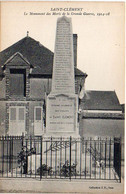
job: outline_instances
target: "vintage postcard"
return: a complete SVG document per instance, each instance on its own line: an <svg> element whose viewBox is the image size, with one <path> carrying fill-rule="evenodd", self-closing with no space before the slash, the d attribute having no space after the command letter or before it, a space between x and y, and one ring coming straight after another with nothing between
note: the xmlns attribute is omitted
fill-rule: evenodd
<svg viewBox="0 0 126 194"><path fill-rule="evenodd" d="M125 93L124 89L125 83L125 2L76 2L72 1L60 2L55 2L26 1L22 2L14 1L0 1L0 95L0 192L9 193L103 193L124 194L124 145L125 141L124 134Z"/></svg>

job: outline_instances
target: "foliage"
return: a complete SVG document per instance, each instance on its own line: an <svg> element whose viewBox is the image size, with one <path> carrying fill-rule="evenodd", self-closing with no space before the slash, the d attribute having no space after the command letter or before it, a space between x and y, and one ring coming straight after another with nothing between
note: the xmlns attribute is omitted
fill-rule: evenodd
<svg viewBox="0 0 126 194"><path fill-rule="evenodd" d="M46 164L42 164L42 166L37 169L37 174L41 174L40 173L44 176L45 175L51 175L52 171L52 167L48 167Z"/></svg>
<svg viewBox="0 0 126 194"><path fill-rule="evenodd" d="M69 177L70 176L75 176L76 174L76 166L78 165L73 163L70 167L69 161L68 160L65 162L66 163L62 165L60 172L61 176Z"/></svg>
<svg viewBox="0 0 126 194"><path fill-rule="evenodd" d="M26 174L27 174L27 173L28 165L27 167L28 163L28 156L31 156L32 154L36 154L36 152L34 148L29 149L25 146L23 146L21 151L18 155L18 160L19 168L20 168L24 171L21 173Z"/></svg>

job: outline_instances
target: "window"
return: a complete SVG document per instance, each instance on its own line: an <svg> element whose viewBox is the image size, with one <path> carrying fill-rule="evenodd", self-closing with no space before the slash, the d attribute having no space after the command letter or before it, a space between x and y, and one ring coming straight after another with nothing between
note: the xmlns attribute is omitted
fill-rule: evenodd
<svg viewBox="0 0 126 194"><path fill-rule="evenodd" d="M40 107L35 107L35 120L37 121L41 121L42 119L42 108Z"/></svg>
<svg viewBox="0 0 126 194"><path fill-rule="evenodd" d="M19 120L21 121L22 120L23 122L24 118L24 108L19 108Z"/></svg>
<svg viewBox="0 0 126 194"><path fill-rule="evenodd" d="M23 106L10 106L9 109L9 135L22 135L22 133L25 133L26 129L26 107L22 105Z"/></svg>
<svg viewBox="0 0 126 194"><path fill-rule="evenodd" d="M10 69L10 95L13 96L26 96L26 70L22 69Z"/></svg>
<svg viewBox="0 0 126 194"><path fill-rule="evenodd" d="M20 106L16 107L10 107L10 121L24 121L25 119L25 108L23 107L18 107Z"/></svg>
<svg viewBox="0 0 126 194"><path fill-rule="evenodd" d="M16 119L16 108L10 108L10 119L11 121L15 121Z"/></svg>

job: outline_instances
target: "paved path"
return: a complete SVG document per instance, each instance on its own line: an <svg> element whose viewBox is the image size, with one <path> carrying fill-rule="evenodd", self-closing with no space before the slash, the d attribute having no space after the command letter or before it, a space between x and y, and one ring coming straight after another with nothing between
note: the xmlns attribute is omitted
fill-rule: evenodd
<svg viewBox="0 0 126 194"><path fill-rule="evenodd" d="M74 180L71 181L67 180L45 180L40 181L35 179L25 179L20 178L14 179L1 178L0 181L0 192L11 193L47 193L47 192L52 194L55 193L83 193L88 194L90 193L95 194L93 193L99 194L97 193L107 194L111 193L116 194L122 194L124 193L123 188L123 178L121 183L117 183L116 181L100 181Z"/></svg>

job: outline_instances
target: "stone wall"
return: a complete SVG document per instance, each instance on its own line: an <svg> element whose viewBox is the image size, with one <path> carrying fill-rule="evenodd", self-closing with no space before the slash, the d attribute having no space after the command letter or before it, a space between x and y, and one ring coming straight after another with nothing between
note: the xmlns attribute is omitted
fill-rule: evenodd
<svg viewBox="0 0 126 194"><path fill-rule="evenodd" d="M47 94L50 93L51 89L51 81L52 83L51 79L47 78L32 78L34 79L30 79L30 98L34 98L38 99L39 98L44 99L45 97L45 91Z"/></svg>
<svg viewBox="0 0 126 194"><path fill-rule="evenodd" d="M5 98L6 88L5 86L6 82L5 78L4 77L1 81L0 79L0 99L1 99Z"/></svg>
<svg viewBox="0 0 126 194"><path fill-rule="evenodd" d="M81 136L120 136L124 137L124 120L120 119L98 119L100 118L95 119L87 118L89 119L83 118L85 119L80 119L80 132Z"/></svg>
<svg viewBox="0 0 126 194"><path fill-rule="evenodd" d="M51 78L47 79L49 78L30 78L32 79L27 79L27 98L43 98L44 100L45 96L45 90L48 93L50 93L51 89L52 82ZM10 98L9 95L9 79L7 78L8 79L3 78L1 82L0 80L0 99L2 99L6 97L7 97L8 100ZM85 77L76 76L75 79L75 92L77 95L80 87L80 85L83 86L85 81ZM12 96L11 98L13 100L20 100L20 97L15 99ZM7 95L6 93L7 91ZM25 98L24 99L25 101Z"/></svg>

